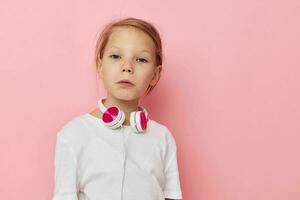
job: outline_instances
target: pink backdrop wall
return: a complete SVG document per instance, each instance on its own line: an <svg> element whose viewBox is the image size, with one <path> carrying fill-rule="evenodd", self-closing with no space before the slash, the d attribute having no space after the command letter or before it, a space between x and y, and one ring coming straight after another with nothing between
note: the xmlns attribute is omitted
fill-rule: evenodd
<svg viewBox="0 0 300 200"><path fill-rule="evenodd" d="M300 135L300 68L299 54L300 50L300 4L298 0L223 1L219 0L203 1L135 1L131 0L99 1L43 1L31 0L27 1L1 0L0 5L0 95L1 99L0 164L0 189L1 199L12 200L22 199L31 200L44 200L51 199L53 190L53 166L55 138L58 130L72 117L89 111L95 108L97 98L105 93L102 86L96 87L96 77L92 62L96 33L103 24L114 18L133 16L151 21L160 29L164 43L165 60L162 78L152 94L141 102L148 108L153 118L169 127L177 141L179 166L184 200L300 200Z"/></svg>

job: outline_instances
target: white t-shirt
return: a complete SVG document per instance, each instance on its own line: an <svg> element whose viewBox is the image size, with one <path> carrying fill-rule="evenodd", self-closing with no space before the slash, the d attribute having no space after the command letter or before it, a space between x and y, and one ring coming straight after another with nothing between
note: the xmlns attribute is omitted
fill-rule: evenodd
<svg viewBox="0 0 300 200"><path fill-rule="evenodd" d="M57 135L55 154L55 181L53 200L162 200L166 198L177 199L182 199L182 195L179 176L177 160L176 145L174 138L167 127L149 118L146 133L135 134L129 125L113 129L106 127L100 119L88 113L86 113L75 117L65 124L61 129Z"/></svg>

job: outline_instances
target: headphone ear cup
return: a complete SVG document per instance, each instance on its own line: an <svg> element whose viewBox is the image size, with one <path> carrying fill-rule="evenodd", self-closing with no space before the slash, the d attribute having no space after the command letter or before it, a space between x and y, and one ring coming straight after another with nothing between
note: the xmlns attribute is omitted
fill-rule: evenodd
<svg viewBox="0 0 300 200"><path fill-rule="evenodd" d="M130 116L130 124L132 128L136 133L140 133L145 132L145 131L147 128L147 121L146 114L142 111L135 111L137 112L132 112Z"/></svg>
<svg viewBox="0 0 300 200"><path fill-rule="evenodd" d="M119 113L119 109L116 107L108 107L110 108L106 109L102 115L102 119L104 123L109 124L112 122L118 117Z"/></svg>
<svg viewBox="0 0 300 200"><path fill-rule="evenodd" d="M140 122L142 130L146 130L147 128L147 123L148 119L146 114L144 113L146 112L141 111L139 115Z"/></svg>
<svg viewBox="0 0 300 200"><path fill-rule="evenodd" d="M143 112L144 112L146 119L147 123L149 120L149 118L147 110L143 107L141 107Z"/></svg>
<svg viewBox="0 0 300 200"><path fill-rule="evenodd" d="M112 106L114 107L110 107L107 109L105 111L102 115L102 120L104 124L110 128L114 129L120 126L125 120L125 115L123 111L121 111L118 107Z"/></svg>

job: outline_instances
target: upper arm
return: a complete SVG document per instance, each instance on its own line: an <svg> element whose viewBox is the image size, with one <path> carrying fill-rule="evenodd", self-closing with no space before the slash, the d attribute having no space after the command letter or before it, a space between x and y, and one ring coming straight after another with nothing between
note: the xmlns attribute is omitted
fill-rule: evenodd
<svg viewBox="0 0 300 200"><path fill-rule="evenodd" d="M168 139L165 157L164 162L165 160L164 169L165 181L164 194L166 199L182 199L182 195L180 181L178 168L177 157L177 147L176 142L173 136L169 130L167 128Z"/></svg>
<svg viewBox="0 0 300 200"><path fill-rule="evenodd" d="M76 160L71 148L70 147L64 139L58 134L57 136L55 152L54 167L55 171L54 172L54 189L53 200L62 200L64 199L77 200L76 174Z"/></svg>

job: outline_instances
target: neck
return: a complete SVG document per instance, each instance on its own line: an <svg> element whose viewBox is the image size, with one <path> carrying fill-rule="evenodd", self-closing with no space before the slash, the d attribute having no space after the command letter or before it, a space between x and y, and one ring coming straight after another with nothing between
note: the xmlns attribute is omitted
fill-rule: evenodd
<svg viewBox="0 0 300 200"><path fill-rule="evenodd" d="M138 106L139 102L139 99L127 100L117 99L109 95L108 94L106 99L105 97L104 103L103 103L106 108L113 106L118 106L124 113L126 117L124 124L125 125L129 125L130 123L130 114L131 112L140 110Z"/></svg>

